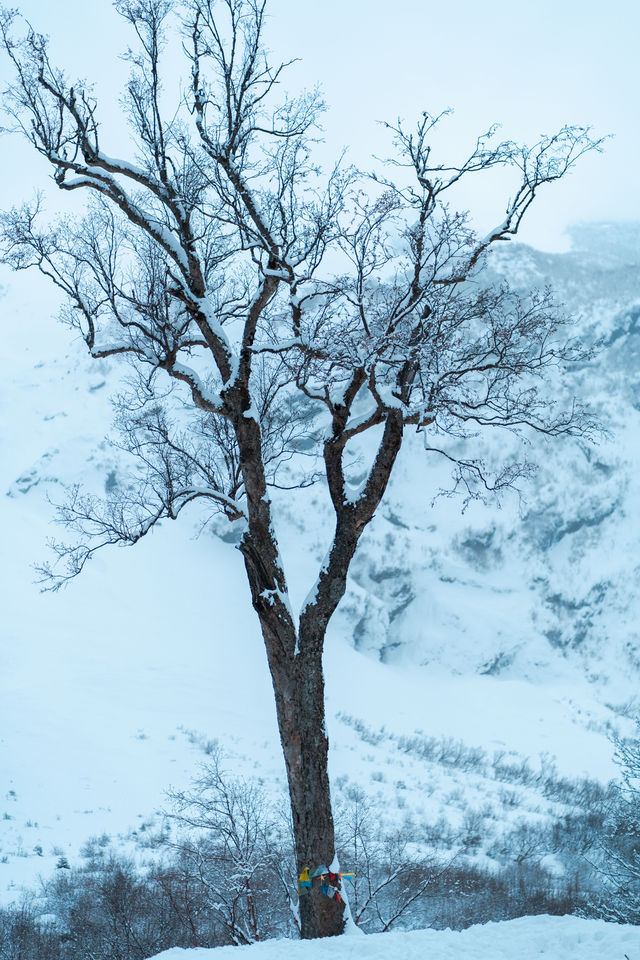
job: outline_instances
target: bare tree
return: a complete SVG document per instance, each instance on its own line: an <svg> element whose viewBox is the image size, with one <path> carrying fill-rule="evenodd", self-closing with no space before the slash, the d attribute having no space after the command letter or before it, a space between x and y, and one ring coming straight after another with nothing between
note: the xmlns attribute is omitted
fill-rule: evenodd
<svg viewBox="0 0 640 960"><path fill-rule="evenodd" d="M64 292L63 319L84 338L91 357L128 359L136 379L117 405L121 444L143 467L132 487L101 501L73 491L60 516L80 536L73 546L57 545L58 564L47 571L54 586L78 574L96 551L109 544L134 544L162 518L176 518L189 503L205 502L243 529L239 545L267 651L290 790L298 869L336 865L327 764L322 656L326 628L345 591L347 574L360 538L382 500L407 427L423 436L425 450L449 458L466 496L481 496L514 484L530 467L512 462L491 478L478 458L459 455L460 442L486 427L588 436L594 424L577 404L560 411L540 387L548 370L585 357L585 352L562 332L566 322L547 291L522 298L507 287L483 287L481 273L490 245L514 236L540 188L563 177L583 154L600 146L583 127L567 127L529 147L497 141L495 128L479 138L466 161L448 164L432 157L432 133L440 118L424 114L415 131L391 127L396 153L387 175L367 178L341 163L324 176L311 157L323 103L316 92L274 101L286 64L271 67L263 48L266 0L185 0L178 25L189 74L188 90L175 98L162 85L162 55L172 25L170 0L116 0L115 7L136 34L124 104L136 147L132 161L114 158L102 141L98 104L86 82L73 83L51 61L46 40L29 26L15 38L15 12L2 13L1 34L16 77L5 98L11 124L52 166L54 180L62 191L85 191L93 197L86 217L42 225L37 202L3 216L4 261L17 269L37 267ZM323 473L336 519L329 551L299 616L290 607L269 494L271 486L309 484ZM446 198L461 180L498 166L519 170L519 184L498 226L483 238L475 235L466 214L452 212ZM300 897L302 937L336 934L343 928L343 905L321 894L319 880ZM349 484L349 451L364 434L375 436L376 453L357 493ZM312 459L301 456L302 437Z"/></svg>
<svg viewBox="0 0 640 960"><path fill-rule="evenodd" d="M348 859L350 869L354 871L351 889L350 907L355 924L372 932L386 932L422 903L430 891L447 872L455 860L456 854L444 863L416 849L414 824L406 824L390 833L384 829L363 792L357 786L347 793L347 802L338 819L338 844Z"/></svg>
<svg viewBox="0 0 640 960"><path fill-rule="evenodd" d="M230 942L236 945L251 943L277 934L287 924L299 928L298 908L292 899L291 882L283 887L282 865L290 859L290 846L283 839L274 814L259 786L241 779L229 777L223 768L220 751L216 748L203 766L200 775L187 791L168 791L171 809L166 815L176 829L164 839L164 844L177 854L178 871L174 869L183 885L192 884L204 892L209 909L225 930ZM290 880L292 870L286 868Z"/></svg>
<svg viewBox="0 0 640 960"><path fill-rule="evenodd" d="M640 923L640 720L638 720L638 737L631 739L617 738L615 759L620 768L621 779L605 825L605 839L602 845L601 856L597 858L596 867L604 881L605 895L596 901L600 913L607 919L619 922L636 924Z"/></svg>

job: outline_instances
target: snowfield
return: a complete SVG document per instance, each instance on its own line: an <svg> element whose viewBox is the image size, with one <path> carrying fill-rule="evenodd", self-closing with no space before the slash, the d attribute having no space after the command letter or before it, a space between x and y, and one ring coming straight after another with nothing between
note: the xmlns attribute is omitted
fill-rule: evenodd
<svg viewBox="0 0 640 960"><path fill-rule="evenodd" d="M314 960L329 956L334 960L538 960L638 960L640 956L640 928L569 916L563 917L538 916L472 927L460 932L424 930L337 938L330 941L269 941L246 947L227 947L212 949L173 949L160 954L153 960Z"/></svg>

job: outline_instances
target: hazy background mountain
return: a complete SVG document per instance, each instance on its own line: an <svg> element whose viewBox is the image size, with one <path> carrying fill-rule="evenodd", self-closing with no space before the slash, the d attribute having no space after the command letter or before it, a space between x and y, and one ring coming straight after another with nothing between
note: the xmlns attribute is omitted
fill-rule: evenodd
<svg viewBox="0 0 640 960"><path fill-rule="evenodd" d="M345 597L331 631L326 660L332 774L338 801L355 783L363 786L389 820L414 816L465 831L469 811L484 810L476 853L490 858L492 845L522 817L556 819L563 811L540 787L514 780L517 802L509 806L495 768L495 751L539 765L556 763L559 775L607 780L613 774L611 733L631 731L640 677L640 516L640 223L604 223L575 227L570 252L550 255L522 245L505 245L491 258L490 277L526 288L549 283L579 320L579 336L599 346L596 359L556 379L558 401L574 393L594 406L608 432L597 446L535 438L525 455L540 466L533 481L498 504L471 503L463 513L460 498L434 497L450 484L447 464L424 456L419 435L404 450L390 489L362 543ZM3 275L2 420L3 639L1 653L0 752L5 810L0 807L0 898L13 899L20 885L52 870L62 855L78 862L87 836L103 834L130 850L157 819L166 786L188 783L210 740L219 739L236 769L280 791L283 773L264 652L230 525L218 522L202 530L202 516L167 524L134 549L101 554L78 581L57 595L39 593L30 564L45 557L54 502L65 484L79 482L106 493L126 480L117 452L104 440L110 424L109 395L119 387L117 366L92 363L51 316L56 306L38 277ZM307 491L276 494L284 557L290 569L293 602L301 605L326 551L331 514L322 484ZM430 737L481 749L484 759L459 768L423 744ZM514 437L495 434L476 448L490 463L519 450Z"/></svg>

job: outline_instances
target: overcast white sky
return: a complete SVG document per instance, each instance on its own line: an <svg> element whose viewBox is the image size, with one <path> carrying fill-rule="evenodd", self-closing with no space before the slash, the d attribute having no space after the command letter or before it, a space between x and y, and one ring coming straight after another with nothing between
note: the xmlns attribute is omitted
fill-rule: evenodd
<svg viewBox="0 0 640 960"><path fill-rule="evenodd" d="M277 58L301 57L287 81L292 90L321 83L331 109L326 119L327 152L336 153L346 144L354 161L365 166L370 153L386 154L388 140L377 120L417 117L424 108L433 113L447 106L455 109L442 142L451 160L493 122L501 121L503 137L530 141L567 123L592 124L598 134L614 133L602 156L588 156L568 179L551 187L532 212L521 239L549 248L562 248L564 227L572 221L599 219L640 219L640 194L635 183L640 146L640 122L637 44L640 36L640 3L624 0L597 3L592 0L482 0L459 0L454 4L431 3L427 0L271 0L268 42ZM18 5L36 28L50 34L55 58L71 74L97 78L99 95L114 107L127 69L116 59L126 42L126 33L109 0L26 0ZM0 203L3 207L28 195L49 175L45 165L33 163L27 149L6 138L0 141L1 188ZM485 229L502 218L505 184L478 180L458 201L476 212L479 227Z"/></svg>

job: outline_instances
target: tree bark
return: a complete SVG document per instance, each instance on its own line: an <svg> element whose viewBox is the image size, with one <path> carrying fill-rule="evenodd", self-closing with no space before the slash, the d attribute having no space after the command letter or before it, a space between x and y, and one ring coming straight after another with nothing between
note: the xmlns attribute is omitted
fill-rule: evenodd
<svg viewBox="0 0 640 960"><path fill-rule="evenodd" d="M335 857L335 838L328 771L328 741L325 724L324 683L321 654L311 657L298 653L293 664L293 683L272 673L282 746L286 765L296 852L296 869L299 876L306 867L311 873L319 866L331 867ZM343 932L343 905L322 894L320 880L316 877L311 888L301 888L299 900L301 928L301 937L306 939L338 935Z"/></svg>
<svg viewBox="0 0 640 960"><path fill-rule="evenodd" d="M390 416L362 498L353 505L338 497L338 486L344 487L341 468L342 448L328 451L328 467L333 466L338 474L337 480L328 468L328 477L336 507L336 528L328 560L318 579L315 595L302 611L297 629L288 605L286 585L271 520L271 510L260 452L260 428L254 417L240 416L235 422L248 501L248 528L240 545L251 590L252 602L260 621L273 686L279 731L285 762L291 806L298 876L307 867L311 873L320 866L331 867L335 858L335 836L328 771L328 742L325 720L325 695L322 659L327 626L345 592L349 567L360 537L383 496L402 438L402 416L394 412ZM321 893L321 881L315 877L311 888L302 887L299 892L301 937L305 939L340 935L344 928L344 904ZM247 397L242 398L241 410L247 409Z"/></svg>
<svg viewBox="0 0 640 960"><path fill-rule="evenodd" d="M257 575L265 567L256 564L252 549L245 542L242 547L255 609L259 617L273 686L279 732L286 768L295 845L297 876L307 867L311 872L318 866L331 866L335 855L335 839L328 771L328 741L325 722L324 679L322 665L322 650L324 635L314 637L314 644L302 642L296 650L297 635L292 622L285 623L278 613L276 605L267 601ZM320 881L315 879L312 888L301 888L299 901L300 909L301 937L307 939L337 935L343 932L343 905L322 894Z"/></svg>
<svg viewBox="0 0 640 960"><path fill-rule="evenodd" d="M334 831L328 775L328 740L326 735L322 654L326 623L319 629L300 637L288 606L286 582L272 525L271 509L262 462L260 429L256 419L245 415L249 405L246 392L238 401L241 413L235 420L248 506L248 527L240 546L251 591L253 606L259 618L272 679L280 737L285 761L290 798L298 875L307 867L312 871L320 865L330 866L334 858ZM337 935L343 931L343 905L322 894L320 881L316 879L311 889L302 888L300 899L301 936L307 939Z"/></svg>

